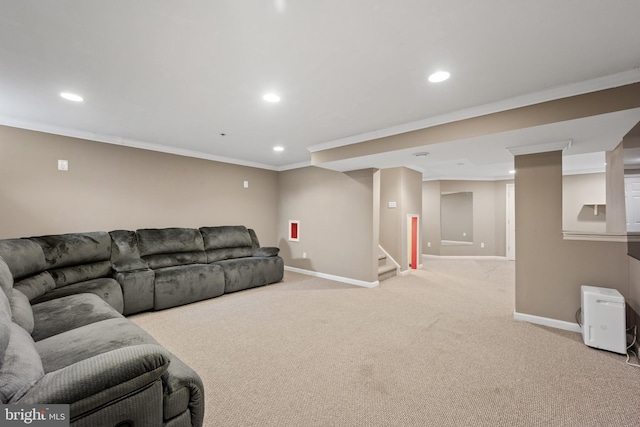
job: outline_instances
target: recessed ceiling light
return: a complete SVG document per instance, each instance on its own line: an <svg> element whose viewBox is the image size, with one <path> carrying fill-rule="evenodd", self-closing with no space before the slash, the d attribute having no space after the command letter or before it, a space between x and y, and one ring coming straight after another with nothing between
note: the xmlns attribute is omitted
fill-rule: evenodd
<svg viewBox="0 0 640 427"><path fill-rule="evenodd" d="M268 93L263 96L263 99L268 102L275 103L280 101L280 96L277 95L273 93Z"/></svg>
<svg viewBox="0 0 640 427"><path fill-rule="evenodd" d="M511 170L510 169L509 174L514 174L517 172L515 170Z"/></svg>
<svg viewBox="0 0 640 427"><path fill-rule="evenodd" d="M273 150L277 152L281 152L284 151L284 147L282 146L277 146L273 147Z"/></svg>
<svg viewBox="0 0 640 427"><path fill-rule="evenodd" d="M435 83L441 82L446 80L450 77L450 73L446 71L437 71L429 76L428 79L430 82Z"/></svg>
<svg viewBox="0 0 640 427"><path fill-rule="evenodd" d="M63 92L59 95L65 99L76 102L81 102L84 100L82 96L72 93L67 92Z"/></svg>

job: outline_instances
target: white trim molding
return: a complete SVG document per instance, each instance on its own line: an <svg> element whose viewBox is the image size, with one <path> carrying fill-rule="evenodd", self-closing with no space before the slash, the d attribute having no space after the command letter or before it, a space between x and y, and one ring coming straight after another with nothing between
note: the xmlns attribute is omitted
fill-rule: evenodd
<svg viewBox="0 0 640 427"><path fill-rule="evenodd" d="M438 255L422 254L422 257L426 259L433 259L464 260L500 260L507 261L508 259L503 256L450 256Z"/></svg>
<svg viewBox="0 0 640 427"><path fill-rule="evenodd" d="M549 101L580 95L593 92L622 86L635 83L640 81L640 66L632 69L618 73L533 93L522 95L492 103L482 105L440 115L379 130L351 136L310 146L307 149L312 153L361 142L399 134L452 122L514 109Z"/></svg>
<svg viewBox="0 0 640 427"><path fill-rule="evenodd" d="M573 140L569 140L546 143L521 146L508 147L507 149L511 154L515 156L522 155L534 154L546 152L557 151L563 151L571 146Z"/></svg>
<svg viewBox="0 0 640 427"><path fill-rule="evenodd" d="M395 265L397 269L400 269L401 267L399 263L380 245L378 245L379 250L382 251L385 256Z"/></svg>
<svg viewBox="0 0 640 427"><path fill-rule="evenodd" d="M555 319L520 313L514 311L514 319L518 321L522 321L535 324L573 332L581 333L582 331L580 326L576 323L568 322Z"/></svg>
<svg viewBox="0 0 640 427"><path fill-rule="evenodd" d="M591 241L612 242L627 243L629 240L627 233L607 233L585 232L567 231L563 231L563 239L566 240Z"/></svg>
<svg viewBox="0 0 640 427"><path fill-rule="evenodd" d="M285 266L284 270L316 277L348 284L362 287L371 288L377 287L380 281L368 282L355 279L323 273L318 272L289 266Z"/></svg>

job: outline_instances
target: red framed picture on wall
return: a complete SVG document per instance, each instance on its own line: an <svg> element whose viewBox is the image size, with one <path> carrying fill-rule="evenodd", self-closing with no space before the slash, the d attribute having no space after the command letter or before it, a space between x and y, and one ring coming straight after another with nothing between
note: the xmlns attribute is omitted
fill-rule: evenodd
<svg viewBox="0 0 640 427"><path fill-rule="evenodd" d="M299 241L300 231L300 221L296 220L290 220L289 223L289 241Z"/></svg>

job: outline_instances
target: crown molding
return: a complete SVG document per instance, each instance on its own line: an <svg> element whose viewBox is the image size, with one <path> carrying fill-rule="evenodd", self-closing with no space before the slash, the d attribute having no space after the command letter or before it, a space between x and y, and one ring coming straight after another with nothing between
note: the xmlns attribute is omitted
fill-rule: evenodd
<svg viewBox="0 0 640 427"><path fill-rule="evenodd" d="M545 102L584 94L601 90L609 89L635 83L640 82L640 67L630 70L580 82L511 98L492 103L469 108L391 127L322 143L307 148L312 153L366 141L395 135L457 121L541 103Z"/></svg>
<svg viewBox="0 0 640 427"><path fill-rule="evenodd" d="M220 156L198 151L184 149L114 136L75 129L48 125L31 121L20 120L4 116L0 116L0 125L58 135L116 145L170 154L244 166L275 171L279 171L279 168L271 165Z"/></svg>

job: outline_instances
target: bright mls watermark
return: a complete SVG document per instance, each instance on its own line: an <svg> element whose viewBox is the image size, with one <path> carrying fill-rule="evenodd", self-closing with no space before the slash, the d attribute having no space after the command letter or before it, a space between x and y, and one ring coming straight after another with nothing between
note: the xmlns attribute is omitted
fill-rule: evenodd
<svg viewBox="0 0 640 427"><path fill-rule="evenodd" d="M48 405L38 405L18 404L16 405L0 405L0 425L9 427L16 426L60 427L69 427L70 423L69 410L69 405L64 404Z"/></svg>

